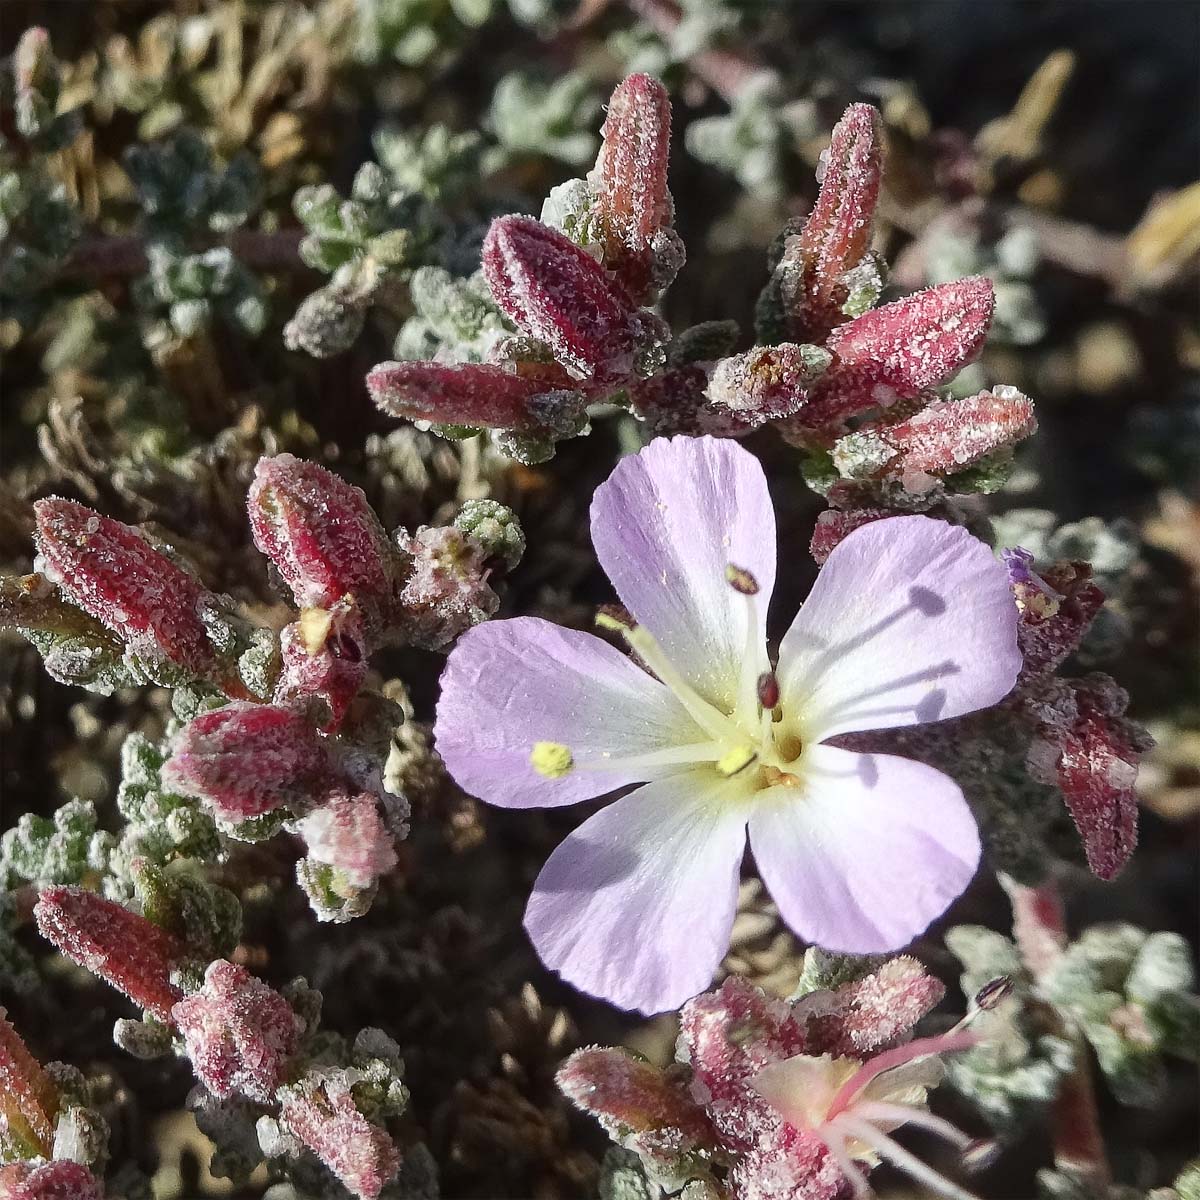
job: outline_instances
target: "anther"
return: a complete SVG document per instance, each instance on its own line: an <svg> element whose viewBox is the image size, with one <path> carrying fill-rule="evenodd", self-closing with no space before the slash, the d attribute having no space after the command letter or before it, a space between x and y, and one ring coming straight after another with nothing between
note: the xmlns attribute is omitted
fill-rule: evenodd
<svg viewBox="0 0 1200 1200"><path fill-rule="evenodd" d="M758 756L756 751L751 746L735 747L717 760L716 765L717 770L722 776L731 777L743 771L755 761Z"/></svg>
<svg viewBox="0 0 1200 1200"><path fill-rule="evenodd" d="M979 1010L989 1011L994 1009L1005 999L1010 995L1013 989L1013 980L1008 976L1000 976L985 984L976 994L974 998L975 1005Z"/></svg>
<svg viewBox="0 0 1200 1200"><path fill-rule="evenodd" d="M759 676L757 682L757 693L759 702L763 709L768 711L776 708L780 701L780 688L777 676L773 671L766 671Z"/></svg>
<svg viewBox="0 0 1200 1200"><path fill-rule="evenodd" d="M725 576L726 580L734 590L744 595L751 596L756 595L760 590L758 582L754 575L746 569L730 563L725 567Z"/></svg>
<svg viewBox="0 0 1200 1200"><path fill-rule="evenodd" d="M574 768L574 758L568 746L562 744L548 741L535 742L529 756L529 762L537 773L549 779L557 779L566 775Z"/></svg>

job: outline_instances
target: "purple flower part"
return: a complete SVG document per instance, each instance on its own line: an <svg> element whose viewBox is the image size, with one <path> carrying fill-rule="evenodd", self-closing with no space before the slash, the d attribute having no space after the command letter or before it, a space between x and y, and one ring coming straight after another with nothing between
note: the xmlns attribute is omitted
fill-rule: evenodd
<svg viewBox="0 0 1200 1200"><path fill-rule="evenodd" d="M779 786L761 794L749 818L750 842L758 869L785 921L805 940L834 951L861 954L889 951L904 945L944 912L973 878L981 854L977 826L956 782L925 764L888 755L859 754L820 744L805 751L801 789Z"/></svg>
<svg viewBox="0 0 1200 1200"><path fill-rule="evenodd" d="M840 950L887 951L908 944L966 887L979 857L978 833L956 784L928 767L883 756L861 756L820 744L839 733L939 720L996 702L1012 687L1019 669L1015 610L1005 568L967 531L923 517L887 518L852 531L836 547L779 652L777 704L764 712L758 682L768 666L764 613L775 575L773 515L761 470L750 454L725 440L678 438L656 442L619 464L592 504L593 535L599 555L638 626L622 631L649 674L598 639L527 618L481 626L461 639L447 664L437 722L438 743L456 780L472 793L501 806L562 805L650 781L586 822L552 856L534 888L525 924L544 961L579 988L646 1012L668 1010L706 985L727 944L746 827L765 879L789 924L806 935Z"/></svg>
<svg viewBox="0 0 1200 1200"><path fill-rule="evenodd" d="M927 723L958 716L996 703L1012 689L1022 664L1016 640L1018 617L1005 572L988 547L963 529L922 516L905 516L869 523L850 533L833 551L780 647L778 674L785 697L794 690L798 714L794 733L805 746L837 734Z"/></svg>
<svg viewBox="0 0 1200 1200"><path fill-rule="evenodd" d="M728 944L736 909L740 867L746 839L743 805L751 793L744 780L734 777L715 788L702 772L691 771L656 781L611 804L583 823L553 852L536 881L524 924L543 962L586 992L604 997L622 1007L650 1014L675 1009L707 986Z"/></svg>
<svg viewBox="0 0 1200 1200"><path fill-rule="evenodd" d="M736 698L748 645L762 658L758 674L768 666L765 652L766 614L776 575L776 530L774 512L762 470L754 456L735 443L723 439L678 437L653 441L636 455L624 458L596 492L591 507L591 531L596 552L622 603L656 640L676 668L705 699L717 705L731 705ZM753 606L727 584L725 572L730 563L751 573L760 587Z"/></svg>
<svg viewBox="0 0 1200 1200"><path fill-rule="evenodd" d="M556 807L596 797L653 777L653 768L609 767L605 758L639 757L694 739L690 717L670 691L609 644L592 635L562 628L537 618L524 617L478 625L461 637L443 672L435 732L437 748L457 782L471 794L502 808ZM530 761L536 743L566 745L579 768L546 774L537 770Z"/></svg>
<svg viewBox="0 0 1200 1200"><path fill-rule="evenodd" d="M1019 584L1029 585L1033 584L1036 577L1032 568L1035 561L1035 557L1032 552L1022 547L1017 546L1010 548L1000 548L999 557L1004 564L1008 572L1010 583L1014 585Z"/></svg>

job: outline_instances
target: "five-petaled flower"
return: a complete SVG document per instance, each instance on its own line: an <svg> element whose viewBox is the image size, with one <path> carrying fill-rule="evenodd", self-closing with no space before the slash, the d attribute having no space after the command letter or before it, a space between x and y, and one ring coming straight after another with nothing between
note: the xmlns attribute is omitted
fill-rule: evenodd
<svg viewBox="0 0 1200 1200"><path fill-rule="evenodd" d="M707 986L728 944L746 840L784 920L804 939L835 951L888 952L911 942L962 892L976 870L981 847L975 822L955 781L918 761L838 747L839 735L947 719L996 703L1012 688L1018 673L1017 618L1004 567L967 531L920 515L879 520L851 532L831 553L808 599L782 639L774 668L768 656L765 616L775 577L775 520L763 473L754 456L732 442L706 438L659 439L621 462L593 498L590 525L597 554L634 622L619 631L645 668L600 638L527 617L482 624L463 636L446 664L436 724L437 745L458 784L489 803L508 808L558 807L643 784L585 821L553 853L538 877L524 921L543 962L584 991L648 1013L672 1009Z"/></svg>

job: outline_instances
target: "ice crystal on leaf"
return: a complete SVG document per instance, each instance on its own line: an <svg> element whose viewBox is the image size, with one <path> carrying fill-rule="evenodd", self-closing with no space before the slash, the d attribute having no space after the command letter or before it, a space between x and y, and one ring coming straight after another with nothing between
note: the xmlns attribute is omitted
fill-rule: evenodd
<svg viewBox="0 0 1200 1200"><path fill-rule="evenodd" d="M839 543L771 663L766 648L766 611L775 578L774 515L758 461L731 441L680 438L659 441L620 463L592 501L592 533L597 552L635 626L616 625L647 671L598 638L530 617L487 623L460 639L446 666L435 732L438 748L455 778L467 791L503 808L556 807L643 784L583 823L551 856L534 887L524 924L544 961L578 988L649 1013L672 1008L707 985L729 941L747 832L757 867L786 922L805 939L835 950L863 953L898 949L924 930L968 884L979 858L978 832L957 785L948 777L913 760L841 749L831 740L846 733L942 720L996 703L1012 688L1018 674L1017 616L1004 567L967 531L919 516L868 523ZM759 677L774 669L780 702L768 711L759 701ZM644 936L627 938L631 921Z"/></svg>

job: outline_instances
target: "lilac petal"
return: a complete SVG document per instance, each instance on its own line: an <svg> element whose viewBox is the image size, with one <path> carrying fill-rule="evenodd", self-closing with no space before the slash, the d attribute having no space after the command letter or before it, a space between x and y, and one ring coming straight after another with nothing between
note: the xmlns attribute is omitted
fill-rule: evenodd
<svg viewBox="0 0 1200 1200"><path fill-rule="evenodd" d="M808 744L845 732L919 724L954 717L996 703L1012 689L1022 664L1016 638L1018 616L1004 567L986 545L961 528L919 515L880 520L855 529L835 547L780 647L779 677L785 706L802 713L801 738Z"/></svg>
<svg viewBox="0 0 1200 1200"><path fill-rule="evenodd" d="M775 788L759 794L749 820L750 839L758 869L785 921L805 940L836 952L879 953L898 950L924 931L968 885L979 863L980 843L976 823L955 781L922 763L888 755L859 754L825 745L806 747L801 762L801 787Z"/></svg>
<svg viewBox="0 0 1200 1200"><path fill-rule="evenodd" d="M657 769L609 770L579 766L554 779L534 770L529 759L536 742L558 743L568 748L577 764L609 754L625 756L706 740L669 690L602 639L536 618L524 617L481 624L463 635L451 653L442 677L435 729L436 745L454 779L469 793L498 806L516 808L565 805L604 794L631 783L653 778Z"/></svg>
<svg viewBox="0 0 1200 1200"><path fill-rule="evenodd" d="M577 988L621 1007L649 1014L675 1009L708 986L728 946L736 909L740 862L743 856L749 782L719 779L708 769L679 774L650 783L609 805L578 828L553 852L538 878L525 915L525 927L543 963Z"/></svg>
<svg viewBox="0 0 1200 1200"><path fill-rule="evenodd" d="M765 615L775 580L776 540L774 513L760 464L748 451L725 439L680 437L654 440L637 454L623 459L595 494L591 508L591 530L597 556L632 617L656 638L677 670L706 698L727 712L732 710L748 639L746 621L753 606L757 623L754 645L765 648ZM751 572L760 589L752 601L732 589L724 574L729 563Z"/></svg>

